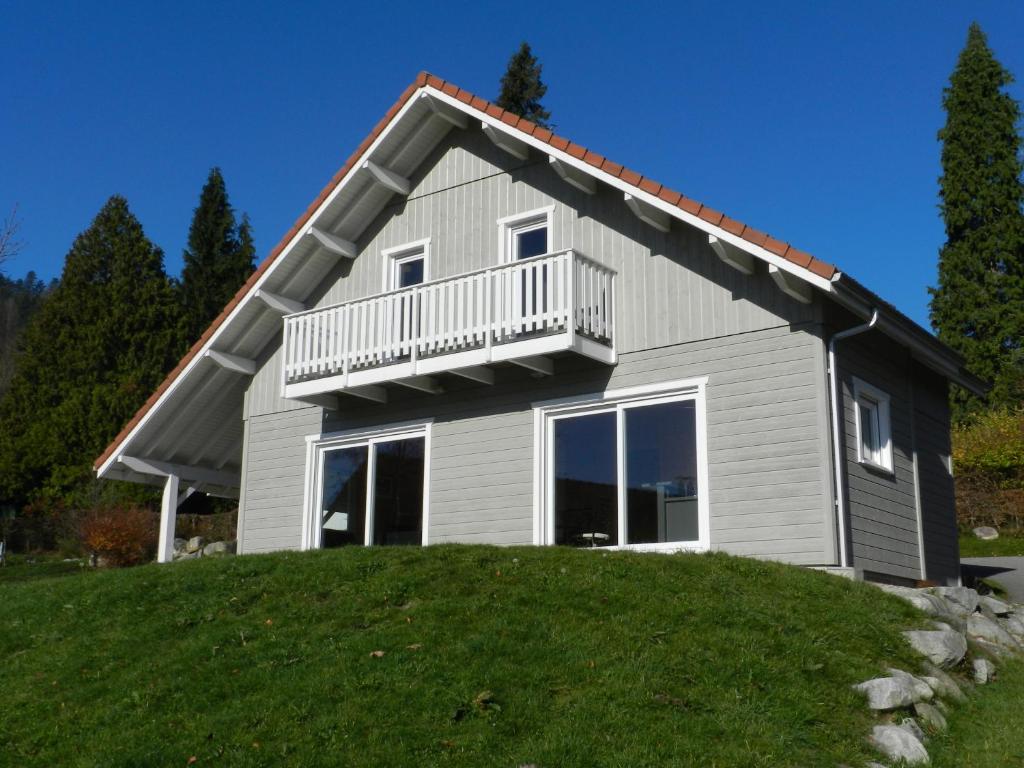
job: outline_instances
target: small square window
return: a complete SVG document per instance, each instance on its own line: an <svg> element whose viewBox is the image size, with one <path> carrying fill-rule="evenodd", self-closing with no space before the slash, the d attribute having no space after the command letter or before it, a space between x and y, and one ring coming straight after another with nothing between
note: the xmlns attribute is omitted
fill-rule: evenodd
<svg viewBox="0 0 1024 768"><path fill-rule="evenodd" d="M857 434L858 462L889 472L893 472L893 462L890 413L890 399L887 394L862 381L854 379L854 394Z"/></svg>
<svg viewBox="0 0 1024 768"><path fill-rule="evenodd" d="M552 236L552 221L554 206L524 212L498 220L503 258L505 263L536 257L551 253L553 249Z"/></svg>
<svg viewBox="0 0 1024 768"><path fill-rule="evenodd" d="M421 284L429 279L429 239L386 249L382 251L384 258L384 291L399 290Z"/></svg>

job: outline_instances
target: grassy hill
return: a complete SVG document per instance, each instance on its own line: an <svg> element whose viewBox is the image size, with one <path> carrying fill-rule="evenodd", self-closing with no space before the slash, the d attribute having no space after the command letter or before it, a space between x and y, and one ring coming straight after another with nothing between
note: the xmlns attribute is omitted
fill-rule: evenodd
<svg viewBox="0 0 1024 768"><path fill-rule="evenodd" d="M39 579L0 578L0 765L81 766L221 765L470 766L814 766L857 765L872 756L863 742L873 719L851 686L894 663L917 666L897 632L920 621L911 608L871 587L796 568L717 555L657 556L544 548L445 547L371 548L194 561L126 570L62 575L60 568Z"/></svg>

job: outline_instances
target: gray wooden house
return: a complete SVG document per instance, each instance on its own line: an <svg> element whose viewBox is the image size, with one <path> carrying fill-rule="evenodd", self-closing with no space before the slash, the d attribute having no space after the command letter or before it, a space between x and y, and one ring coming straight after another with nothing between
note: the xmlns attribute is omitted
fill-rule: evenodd
<svg viewBox="0 0 1024 768"><path fill-rule="evenodd" d="M163 486L160 560L169 559L177 505L192 489L239 498L238 539L241 553L337 546L461 542L631 548L641 550L713 549L813 566L850 569L866 579L958 581L958 553L950 457L947 392L950 381L979 392L981 386L952 351L840 270L434 77L420 74L171 374L96 462L97 475Z"/></svg>

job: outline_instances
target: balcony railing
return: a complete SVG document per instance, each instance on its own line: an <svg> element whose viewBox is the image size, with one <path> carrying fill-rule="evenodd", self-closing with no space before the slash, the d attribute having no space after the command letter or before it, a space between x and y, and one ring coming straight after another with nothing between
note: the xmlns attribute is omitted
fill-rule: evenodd
<svg viewBox="0 0 1024 768"><path fill-rule="evenodd" d="M614 364L614 271L571 250L527 259L285 317L283 383L286 398L308 395L496 362L570 350Z"/></svg>

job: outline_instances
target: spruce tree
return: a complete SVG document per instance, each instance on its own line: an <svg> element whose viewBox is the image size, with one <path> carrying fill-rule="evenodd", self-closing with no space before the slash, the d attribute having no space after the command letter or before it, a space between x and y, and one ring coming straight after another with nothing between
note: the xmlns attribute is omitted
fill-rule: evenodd
<svg viewBox="0 0 1024 768"><path fill-rule="evenodd" d="M1024 394L1021 344L1024 337L1024 189L1018 127L1020 108L1006 90L1013 76L996 60L980 27L973 22L942 100L948 119L938 135L941 144L940 208L945 223L946 241L939 254L938 287L931 289L931 320L939 338L964 356L969 370L994 384L990 399L996 405L1020 403ZM954 416L961 420L980 404L959 388L953 395Z"/></svg>
<svg viewBox="0 0 1024 768"><path fill-rule="evenodd" d="M184 331L188 344L194 343L230 300L252 272L255 251L248 218L244 216L241 224L237 225L220 169L215 167L210 172L191 222L181 281L181 301L184 313Z"/></svg>
<svg viewBox="0 0 1024 768"><path fill-rule="evenodd" d="M523 42L518 50L509 60L506 72L501 79L501 89L496 104L503 109L525 118L543 127L549 127L550 112L543 107L541 101L547 90L541 79L542 66L532 52L528 43Z"/></svg>
<svg viewBox="0 0 1024 768"><path fill-rule="evenodd" d="M20 507L35 496L79 506L102 491L92 477L91 464L154 389L175 362L180 345L180 317L173 286L165 274L162 251L148 240L124 198L115 195L104 205L88 229L78 236L68 254L60 281L26 327L14 374L0 407L0 502Z"/></svg>

